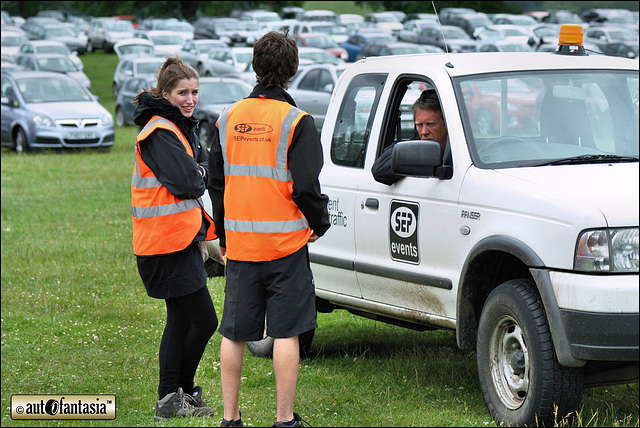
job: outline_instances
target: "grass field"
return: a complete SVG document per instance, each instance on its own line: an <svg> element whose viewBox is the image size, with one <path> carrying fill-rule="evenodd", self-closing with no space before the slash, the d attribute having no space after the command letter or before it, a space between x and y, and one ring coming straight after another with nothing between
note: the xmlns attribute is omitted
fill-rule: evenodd
<svg viewBox="0 0 640 428"><path fill-rule="evenodd" d="M165 315L164 302L147 297L138 275L131 244L130 183L136 127L117 128L115 145L109 153L86 151L37 152L19 155L3 148L1 163L2 358L1 362L2 426L153 426L153 409L157 396L157 353ZM452 332L416 332L353 316L343 310L320 315L311 358L301 360L296 411L314 426L495 426L484 405L477 377L474 354L459 351ZM116 394L116 420L101 421L81 420L23 421L10 419L10 399L13 394ZM639 389L637 384L586 389L576 426L639 426ZM271 360L255 357L246 352L240 401L245 426L270 426L275 420L275 384ZM213 418L172 420L164 426L218 426L222 413L219 371L220 334L215 333L206 350L195 381L204 387L205 397L216 412ZM112 112L111 78L116 64L115 55L99 51L82 57L94 88L104 105ZM219 317L222 309L224 279L212 278L208 283Z"/></svg>

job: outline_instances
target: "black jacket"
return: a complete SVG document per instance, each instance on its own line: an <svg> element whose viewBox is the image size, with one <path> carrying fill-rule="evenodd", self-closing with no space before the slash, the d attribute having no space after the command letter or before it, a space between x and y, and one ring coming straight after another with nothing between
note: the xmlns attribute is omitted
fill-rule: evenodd
<svg viewBox="0 0 640 428"><path fill-rule="evenodd" d="M321 193L320 184L318 178L323 165L323 153L317 129L311 116L306 114L298 123L294 131L287 159L293 182L292 199L306 218L310 227L318 236L322 236L330 226L328 211L328 196ZM223 202L225 181L223 166L224 166L218 128L215 126L209 160L211 171L208 182L208 188L213 207L216 232L221 247L226 247L226 243L224 227L224 206ZM258 83L248 98L264 97L287 102L296 107L295 102L285 90L280 88L266 88Z"/></svg>
<svg viewBox="0 0 640 428"><path fill-rule="evenodd" d="M165 186L171 194L181 199L196 199L202 196L206 190L206 181L209 175L208 158L208 150L201 145L195 131L198 124L197 119L184 117L179 108L162 98L157 98L146 92L139 96L139 102L133 114L134 123L143 128L154 115L158 115L175 123L189 142L194 154L192 158L186 151L181 141L170 130L160 129L153 132L140 146L142 159L147 164L161 184ZM205 239L207 222L203 221L203 225L195 240L200 241ZM202 166L205 171L204 179L197 166Z"/></svg>

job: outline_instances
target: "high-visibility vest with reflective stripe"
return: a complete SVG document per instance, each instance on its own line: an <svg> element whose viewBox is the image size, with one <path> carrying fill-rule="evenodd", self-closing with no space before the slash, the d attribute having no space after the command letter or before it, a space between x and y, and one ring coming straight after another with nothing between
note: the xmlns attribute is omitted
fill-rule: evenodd
<svg viewBox="0 0 640 428"><path fill-rule="evenodd" d="M291 254L303 247L308 241L311 232L308 222L292 199L293 183L287 160L287 155L296 125L306 113L286 102L265 98L248 98L239 101L223 112L217 121L224 162L225 188L224 196L226 244L227 256L230 260L249 261L268 261L278 259Z"/></svg>
<svg viewBox="0 0 640 428"><path fill-rule="evenodd" d="M174 132L181 142L190 156L194 156L191 146L177 126L172 122L159 116L153 116L136 138L136 153L131 185L132 199L133 241L134 254L140 256L167 254L182 250L189 246L201 228L203 212L210 224L207 233L207 240L215 239L213 221L203 208L202 199L180 199L171 194L168 189L159 182L153 172L143 160L139 144L157 129L165 129Z"/></svg>

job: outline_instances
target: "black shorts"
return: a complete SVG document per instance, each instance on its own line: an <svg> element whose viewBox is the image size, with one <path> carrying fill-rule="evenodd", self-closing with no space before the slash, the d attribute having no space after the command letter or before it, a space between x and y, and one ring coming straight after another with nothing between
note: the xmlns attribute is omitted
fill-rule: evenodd
<svg viewBox="0 0 640 428"><path fill-rule="evenodd" d="M317 327L314 284L309 262L308 250L306 245L295 253L277 260L262 262L249 262L228 260L226 268L226 277L225 298L222 319L218 331L226 338L236 341L256 341L264 338L265 312L267 320L267 335L276 338L286 338L296 336Z"/></svg>

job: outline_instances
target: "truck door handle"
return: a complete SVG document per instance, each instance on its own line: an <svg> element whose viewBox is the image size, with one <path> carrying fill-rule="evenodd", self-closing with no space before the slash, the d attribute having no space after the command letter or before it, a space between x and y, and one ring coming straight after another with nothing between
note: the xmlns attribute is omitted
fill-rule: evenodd
<svg viewBox="0 0 640 428"><path fill-rule="evenodd" d="M376 209L376 211L379 207L379 202L377 199L373 198L367 198L364 205L369 208Z"/></svg>

